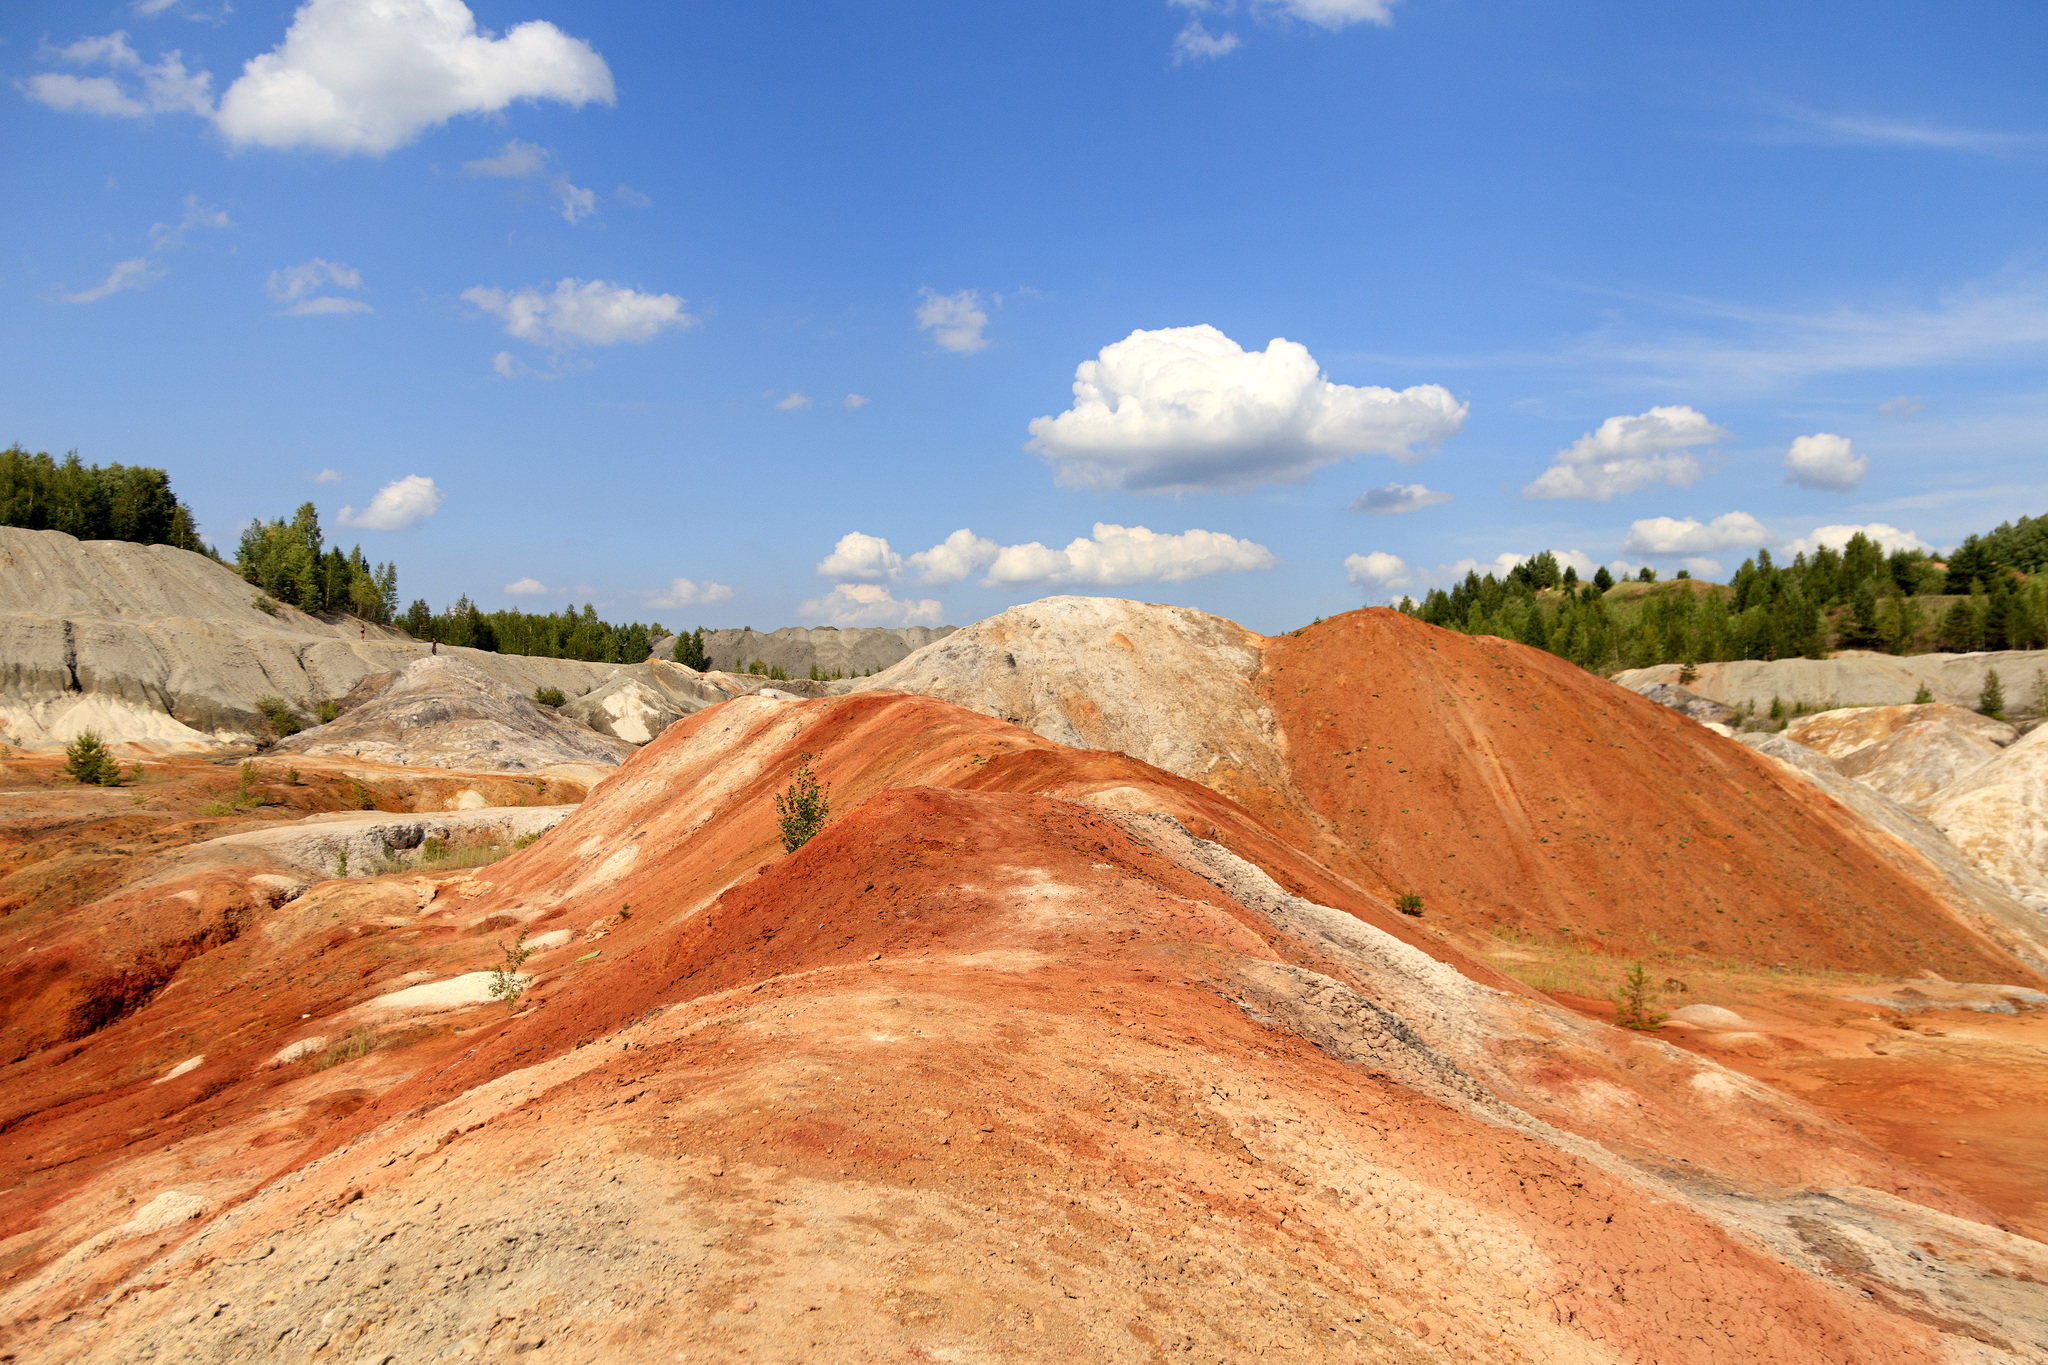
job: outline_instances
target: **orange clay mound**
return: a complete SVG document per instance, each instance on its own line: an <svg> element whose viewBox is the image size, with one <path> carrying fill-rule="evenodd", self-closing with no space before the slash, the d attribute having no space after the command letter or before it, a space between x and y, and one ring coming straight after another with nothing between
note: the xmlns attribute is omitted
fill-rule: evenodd
<svg viewBox="0 0 2048 1365"><path fill-rule="evenodd" d="M1279 720L1295 789L1249 805L1267 824L1328 855L1335 866L1359 865L1368 884L1422 896L1425 916L1470 930L1500 928L1569 934L1617 954L1677 946L1722 959L1891 974L1929 970L1962 980L2023 980L2007 952L1957 916L1927 880L1907 874L1891 841L1745 747L1547 653L1501 639L1440 630L1385 608L1350 613L1266 641L1258 687Z"/></svg>
<svg viewBox="0 0 2048 1365"><path fill-rule="evenodd" d="M109 1083L25 1114L0 1134L0 1352L24 1360L428 1360L542 1352L541 1360L831 1361L1252 1359L1883 1362L2035 1360L2048 1333L2048 1250L1799 1101L1679 1049L1583 1018L1515 988L1208 790L1118 754L1074 751L944 702L880 694L800 703L741 698L674 724L529 850L460 879L391 878L316 886L184 964L170 986L48 1071L94 1061ZM780 851L771 799L807 750L832 786L834 820L794 855ZM546 943L516 1009L445 1002L520 929ZM318 1036L325 1050L282 1061L286 1046Z"/></svg>

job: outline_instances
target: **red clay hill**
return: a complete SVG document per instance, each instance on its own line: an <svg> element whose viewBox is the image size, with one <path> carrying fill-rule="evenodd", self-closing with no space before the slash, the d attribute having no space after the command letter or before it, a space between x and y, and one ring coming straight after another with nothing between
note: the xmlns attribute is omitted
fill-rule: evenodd
<svg viewBox="0 0 2048 1365"><path fill-rule="evenodd" d="M0 1137L0 1352L23 1360L252 1359L832 1360L1247 1359L1870 1362L2039 1359L2048 1333L2048 1249L1815 1108L1695 1054L1578 1016L1488 970L1326 857L1335 843L1291 838L1218 791L1119 753L1075 749L928 697L864 694L802 703L743 697L673 724L532 848L462 876L329 881L251 913L234 937L192 957L140 1010L14 1065L30 1092ZM832 787L835 819L792 855L779 849L772 801L806 752ZM542 946L513 1010L488 1002L477 977L522 930Z"/></svg>

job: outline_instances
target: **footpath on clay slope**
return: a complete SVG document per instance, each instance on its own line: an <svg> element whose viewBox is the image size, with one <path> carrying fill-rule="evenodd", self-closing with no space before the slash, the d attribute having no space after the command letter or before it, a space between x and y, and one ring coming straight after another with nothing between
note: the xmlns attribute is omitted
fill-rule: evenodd
<svg viewBox="0 0 2048 1365"><path fill-rule="evenodd" d="M1540 1359L1557 1362L1904 1362L2033 1360L2048 1328L2048 1248L1994 1228L1988 1215L1794 1099L1663 1044L1582 1019L1493 977L1215 792L1118 753L1082 752L933 699L881 694L804 702L745 697L673 724L534 847L408 908L408 886L315 888L196 965L192 980L110 1038L148 1058L88 1144L78 1106L0 1131L0 1168L23 1172L6 1229L36 1232L0 1293L0 1350L83 1361L339 1354L374 1359L545 1350L547 1360L1021 1358ZM525 1009L319 1071L272 1059L302 1031L326 1038L494 924L570 934L536 960ZM772 802L803 750L818 754L839 814L796 855L778 853ZM178 1059L165 1040L215 1036L250 1017L227 1048Z"/></svg>

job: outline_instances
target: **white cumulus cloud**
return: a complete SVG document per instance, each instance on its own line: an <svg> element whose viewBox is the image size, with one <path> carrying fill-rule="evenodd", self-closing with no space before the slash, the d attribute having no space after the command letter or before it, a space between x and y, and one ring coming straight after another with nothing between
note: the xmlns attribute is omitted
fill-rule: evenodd
<svg viewBox="0 0 2048 1365"><path fill-rule="evenodd" d="M1756 518L1744 512L1729 512L1704 523L1692 518L1678 519L1663 516L1633 521L1622 549L1634 553L1661 556L1699 555L1730 549L1752 549L1772 543L1772 536Z"/></svg>
<svg viewBox="0 0 2048 1365"><path fill-rule="evenodd" d="M775 405L779 410L790 411L804 409L812 406L813 400L807 395L797 391L792 391L776 401Z"/></svg>
<svg viewBox="0 0 2048 1365"><path fill-rule="evenodd" d="M323 484L332 484L339 483L342 477L339 472L329 468L324 468L313 475L309 476L312 482Z"/></svg>
<svg viewBox="0 0 2048 1365"><path fill-rule="evenodd" d="M735 590L727 585L709 581L699 583L687 578L678 577L671 580L667 588L644 594L647 605L656 608L675 608L716 604L732 599Z"/></svg>
<svg viewBox="0 0 2048 1365"><path fill-rule="evenodd" d="M1555 456L1552 466L1522 490L1529 498L1570 498L1602 501L1657 483L1683 488L1696 480L1702 471L1691 449L1723 440L1729 433L1689 406L1657 406L1640 415L1612 417Z"/></svg>
<svg viewBox="0 0 2048 1365"><path fill-rule="evenodd" d="M516 596L539 596L548 595L551 591L548 587L529 575L504 586L503 590L506 594Z"/></svg>
<svg viewBox="0 0 2048 1365"><path fill-rule="evenodd" d="M858 409L867 405L871 400L865 395L850 392L841 400L842 406L851 409Z"/></svg>
<svg viewBox="0 0 2048 1365"><path fill-rule="evenodd" d="M194 194L187 194L183 202L183 213L178 223L157 222L149 230L150 245L153 252L162 252L182 246L188 233L195 229L225 229L237 226L226 212L206 204Z"/></svg>
<svg viewBox="0 0 2048 1365"><path fill-rule="evenodd" d="M823 597L800 603L799 614L838 627L899 626L942 623L943 609L936 599L898 600L885 585L868 583L841 583Z"/></svg>
<svg viewBox="0 0 2048 1365"><path fill-rule="evenodd" d="M1398 590L1408 587L1413 580L1412 571L1403 559L1389 552L1376 551L1365 554L1350 554L1344 561L1348 582L1354 586L1380 591Z"/></svg>
<svg viewBox="0 0 2048 1365"><path fill-rule="evenodd" d="M343 155L382 155L456 116L498 113L519 100L553 100L573 106L615 103L612 75L603 59L586 43L543 21L527 21L498 36L480 28L462 0L308 0L296 12L281 45L250 60L222 96L214 122L234 146L321 150Z"/></svg>
<svg viewBox="0 0 2048 1365"><path fill-rule="evenodd" d="M1275 567L1279 560L1264 546L1223 533L1194 529L1178 534L1159 534L1147 528L1096 522L1091 537L1076 538L1060 551L1035 542L1003 547L994 558L984 582L990 586L1029 583L1117 586L1147 582L1182 582L1219 573L1259 570Z"/></svg>
<svg viewBox="0 0 2048 1365"><path fill-rule="evenodd" d="M1806 536L1787 543L1783 548L1785 554L1810 553L1823 545L1840 551L1854 535L1861 533L1876 543L1887 553L1900 549L1932 552L1933 547L1913 533L1882 522L1863 524L1839 524L1817 527Z"/></svg>
<svg viewBox="0 0 2048 1365"><path fill-rule="evenodd" d="M849 532L838 541L833 552L816 566L816 572L822 577L879 580L900 576L903 557L892 551L886 539L857 532Z"/></svg>
<svg viewBox="0 0 2048 1365"><path fill-rule="evenodd" d="M430 477L409 475L388 483L381 488L364 511L357 513L352 506L344 506L337 515L337 522L357 529L395 531L408 529L435 514L444 496Z"/></svg>
<svg viewBox="0 0 2048 1365"><path fill-rule="evenodd" d="M317 292L330 286L348 290L360 289L360 273L352 267L320 258L313 258L298 265L273 271L266 282L265 290L273 300L285 306L285 314L295 316L330 315L372 311L369 305L361 301Z"/></svg>
<svg viewBox="0 0 2048 1365"><path fill-rule="evenodd" d="M667 330L693 327L699 320L684 311L684 299L671 294L644 292L599 280L583 281L566 277L548 291L536 286L514 291L491 287L474 287L464 291L461 298L504 322L506 334L559 350L577 346L604 346L625 342L647 342Z"/></svg>
<svg viewBox="0 0 2048 1365"><path fill-rule="evenodd" d="M909 556L905 564L924 584L943 585L961 581L995 563L1002 548L992 540L976 536L971 530L963 528L954 532L938 545Z"/></svg>
<svg viewBox="0 0 2048 1365"><path fill-rule="evenodd" d="M1859 486L1868 469L1868 457L1854 455L1850 439L1827 433L1794 438L1783 462L1787 482L1810 489L1833 491L1850 491Z"/></svg>
<svg viewBox="0 0 2048 1365"><path fill-rule="evenodd" d="M940 295L927 288L920 290L920 303L915 312L919 329L928 332L940 348L959 354L974 354L989 344L982 333L988 322L987 313L981 308L979 291L964 289L952 295Z"/></svg>
<svg viewBox="0 0 2048 1365"><path fill-rule="evenodd" d="M1256 0L1256 8L1282 14L1334 31L1356 23L1366 22L1384 26L1391 24L1395 0Z"/></svg>
<svg viewBox="0 0 2048 1365"><path fill-rule="evenodd" d="M1062 550L1034 542L1003 546L964 527L929 549L903 557L885 539L854 531L842 537L832 553L816 566L819 576L877 582L914 576L919 583L941 586L957 583L985 569L984 586L1042 583L1112 586L1146 582L1181 582L1218 573L1267 569L1279 562L1267 547L1223 533L1195 529L1179 534L1156 533L1147 528L1096 523L1091 537L1075 538Z"/></svg>
<svg viewBox="0 0 2048 1365"><path fill-rule="evenodd" d="M1402 390L1331 383L1305 347L1276 337L1265 350L1248 352L1211 325L1133 332L1077 367L1070 410L1031 421L1028 448L1050 461L1062 486L1135 491L1241 490L1267 483L1299 482L1320 467L1354 455L1385 454L1407 462L1459 431L1468 409L1441 386L1423 385Z"/></svg>
<svg viewBox="0 0 2048 1365"><path fill-rule="evenodd" d="M61 296L64 302L75 304L91 303L125 290L142 288L161 273L152 269L148 260L142 257L135 257L117 263L100 284L76 293L66 293Z"/></svg>
<svg viewBox="0 0 2048 1365"><path fill-rule="evenodd" d="M1397 514L1411 512L1453 501L1453 494L1431 490L1420 484L1406 485L1395 482L1365 492L1352 502L1349 510L1355 513L1376 514Z"/></svg>

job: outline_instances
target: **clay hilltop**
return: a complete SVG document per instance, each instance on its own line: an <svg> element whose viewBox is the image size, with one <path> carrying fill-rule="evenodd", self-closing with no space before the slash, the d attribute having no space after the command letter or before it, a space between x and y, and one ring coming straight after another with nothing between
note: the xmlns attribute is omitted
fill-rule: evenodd
<svg viewBox="0 0 2048 1365"><path fill-rule="evenodd" d="M743 674L758 660L764 669L779 668L789 680L808 680L814 671L821 676L857 677L887 668L920 648L955 631L953 626L890 628L787 627L768 632L732 628L705 631L702 638L708 669ZM677 637L668 636L654 642L653 654L656 659L672 659Z"/></svg>
<svg viewBox="0 0 2048 1365"><path fill-rule="evenodd" d="M1993 865L2037 858L2028 833L1971 845L1970 801L2032 811L2045 749L1944 709L1737 737L1541 651L1374 608L1269 637L1205 613L1123 600L1053 597L933 638L869 678L824 684L635 664L538 706L516 660L408 659L357 674L339 716L254 756L162 752L112 786L79 786L49 748L0 760L0 1355L24 1360L1133 1360L1988 1362L2048 1361L2048 1172L2036 1117L2047 1107L2048 932ZM808 764L828 802L808 839L780 819ZM175 637L182 627L138 609L128 624Z"/></svg>

